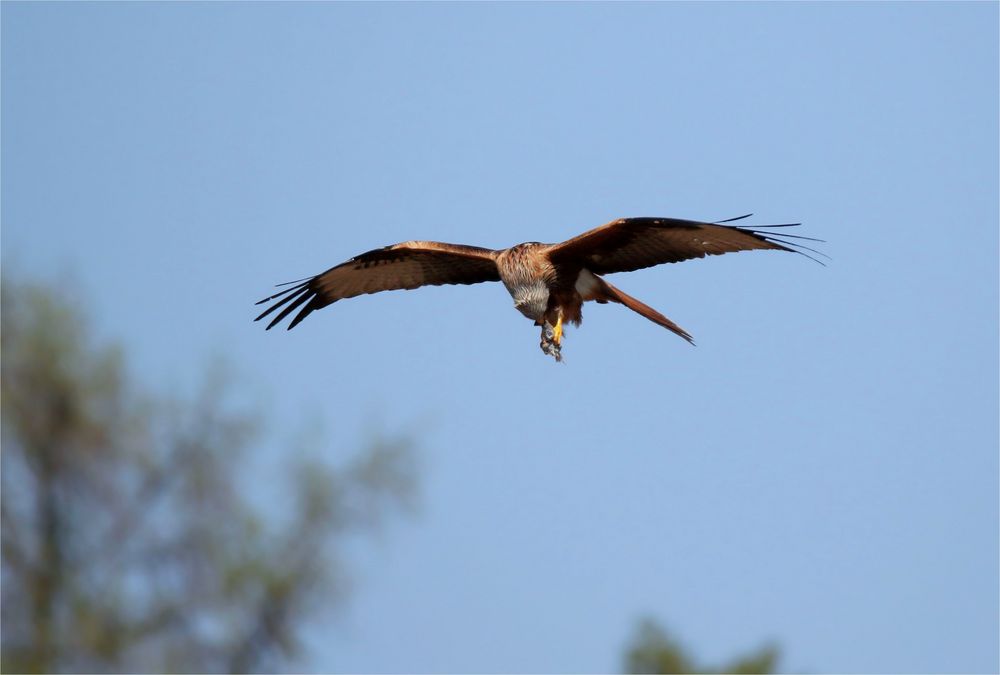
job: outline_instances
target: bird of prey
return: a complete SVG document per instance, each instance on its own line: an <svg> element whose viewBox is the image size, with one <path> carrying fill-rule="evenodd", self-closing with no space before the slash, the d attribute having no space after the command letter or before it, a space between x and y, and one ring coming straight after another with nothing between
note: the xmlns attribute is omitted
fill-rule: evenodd
<svg viewBox="0 0 1000 675"><path fill-rule="evenodd" d="M314 311L343 299L387 290L412 289L425 285L466 284L500 280L514 299L514 307L541 329L541 350L560 362L565 323L581 324L583 302L619 303L694 344L691 335L664 315L609 283L602 275L725 253L759 249L795 252L817 260L804 251L823 254L793 240L821 240L784 233L776 234L772 229L795 227L799 223L743 227L726 224L750 215L710 223L697 221L654 217L620 218L558 244L528 242L500 250L431 241L409 241L365 252L316 276L281 285L290 287L255 303L274 302L254 320L259 320L282 308L267 326L269 330L301 306L287 328L293 328Z"/></svg>

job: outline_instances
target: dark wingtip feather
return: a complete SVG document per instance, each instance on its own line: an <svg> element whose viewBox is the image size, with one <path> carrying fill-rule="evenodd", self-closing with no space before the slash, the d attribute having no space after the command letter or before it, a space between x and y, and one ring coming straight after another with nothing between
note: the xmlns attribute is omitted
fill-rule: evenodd
<svg viewBox="0 0 1000 675"><path fill-rule="evenodd" d="M311 300L293 319L288 326L286 330L291 330L315 310L321 308L327 304L320 301L317 296L313 296Z"/></svg>
<svg viewBox="0 0 1000 675"><path fill-rule="evenodd" d="M256 305L260 305L280 297L287 295L296 291L306 286L307 284L303 283L298 286L284 290L270 296L264 298L254 303Z"/></svg>
<svg viewBox="0 0 1000 675"><path fill-rule="evenodd" d="M275 287L281 287L310 281L313 277L311 276L287 282L283 282L275 285Z"/></svg>
<svg viewBox="0 0 1000 675"><path fill-rule="evenodd" d="M291 296L279 304L287 304L278 315L274 317L267 327L269 329L281 321L303 303L309 300L313 293L310 288L305 288L297 295Z"/></svg>
<svg viewBox="0 0 1000 675"><path fill-rule="evenodd" d="M784 233L777 234L763 233L758 232L758 234L771 237L778 237L796 239L809 241L822 243L826 243L825 240L813 237L808 237L800 235L796 235Z"/></svg>
<svg viewBox="0 0 1000 675"><path fill-rule="evenodd" d="M745 219L750 217L754 214L750 213L741 216L729 218L724 220L717 221L713 224L720 224L732 222Z"/></svg>

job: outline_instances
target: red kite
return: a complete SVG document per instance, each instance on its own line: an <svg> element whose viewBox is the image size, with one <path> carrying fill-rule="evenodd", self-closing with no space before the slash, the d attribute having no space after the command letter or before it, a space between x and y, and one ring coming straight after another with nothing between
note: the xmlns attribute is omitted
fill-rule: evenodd
<svg viewBox="0 0 1000 675"><path fill-rule="evenodd" d="M502 280L520 312L542 328L540 345L544 353L560 361L564 323L581 324L584 301L618 302L694 344L691 335L663 315L610 284L601 275L732 252L761 249L795 252L808 256L803 250L821 253L789 239L819 241L812 238L760 230L772 228L797 227L797 223L746 228L723 224L749 216L711 223L677 219L644 217L619 219L558 244L527 242L502 250L428 241L409 241L369 251L302 282L287 282L294 285L255 304L278 300L254 319L259 320L284 307L267 326L268 330L304 304L287 327L291 329L314 311L345 298L388 290L411 289L426 285L465 284Z"/></svg>

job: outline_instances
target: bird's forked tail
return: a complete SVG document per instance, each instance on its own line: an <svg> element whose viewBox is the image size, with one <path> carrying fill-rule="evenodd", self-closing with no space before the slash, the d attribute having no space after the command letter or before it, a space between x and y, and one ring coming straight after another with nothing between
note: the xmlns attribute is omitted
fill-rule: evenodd
<svg viewBox="0 0 1000 675"><path fill-rule="evenodd" d="M601 285L600 289L603 293L606 300L612 301L622 304L651 321L671 331L686 340L693 345L694 343L692 336L668 318L639 300L625 293L598 276Z"/></svg>

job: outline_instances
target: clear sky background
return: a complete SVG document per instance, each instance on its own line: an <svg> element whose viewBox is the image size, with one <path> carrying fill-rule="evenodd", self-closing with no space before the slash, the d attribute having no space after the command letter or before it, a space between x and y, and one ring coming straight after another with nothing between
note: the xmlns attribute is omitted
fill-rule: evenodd
<svg viewBox="0 0 1000 675"><path fill-rule="evenodd" d="M357 594L347 609L314 626L304 669L367 671L615 671L637 617L655 615L704 661L716 662L771 639L782 645L784 669L818 672L996 672L998 665L998 9L997 3L373 4L2 4L2 214L4 267L24 277L67 280L92 309L100 334L126 342L136 374L159 390L186 390L216 353L226 355L280 438L320 419L336 459L377 426L416 433L421 449L425 498L418 518L355 554ZM802 234L826 238L827 268L786 253L746 253L622 274L613 281L694 333L697 348L619 306L587 306L583 328L569 331L562 365L542 355L536 332L499 284L421 289L346 301L314 315L289 334L250 322L272 284L316 273L362 251L415 237L499 247L527 240L558 241L622 215L652 215L714 220L752 212L756 223L802 221Z"/></svg>

